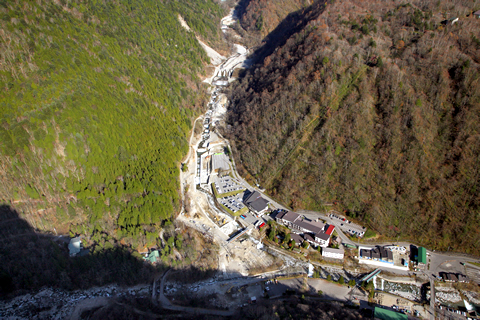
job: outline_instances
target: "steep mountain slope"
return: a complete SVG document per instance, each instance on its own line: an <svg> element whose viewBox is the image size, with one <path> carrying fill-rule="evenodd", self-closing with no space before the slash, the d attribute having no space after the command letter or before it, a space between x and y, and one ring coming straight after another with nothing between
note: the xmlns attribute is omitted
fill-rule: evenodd
<svg viewBox="0 0 480 320"><path fill-rule="evenodd" d="M325 203L337 203L336 208L365 221L373 228L389 236L401 236L438 249L452 248L471 253L479 253L480 197L478 193L480 186L480 85L479 81L480 43L478 36L480 21L469 14L479 8L471 6L471 2L462 1L453 7L449 1L429 2L422 1L399 5L395 1L337 2L330 3L317 2L305 10L292 25L303 27L287 39L269 39L259 51L260 64L250 69L231 92L232 103L229 110L227 134L233 141L237 163L243 164L244 173L255 177L279 200L295 208L323 209ZM459 23L442 25L442 19L459 16Z"/></svg>
<svg viewBox="0 0 480 320"><path fill-rule="evenodd" d="M278 25L288 14L296 11L306 6L310 5L313 2L309 0L284 0L280 1L266 0L247 0L245 1L240 1L239 6L240 25L247 31L255 34L256 38L260 40L274 30Z"/></svg>
<svg viewBox="0 0 480 320"><path fill-rule="evenodd" d="M178 180L178 163L188 150L186 135L189 130L196 103L202 99L202 89L197 85L208 59L195 38L195 34L182 28L177 18L179 13L200 37L214 42L219 37L218 22L224 12L212 1L109 1L40 1L0 1L0 199L19 211L34 228L56 232L66 232L72 223L79 225L70 230L88 235L105 231L119 238L130 237L127 243L145 235L144 225L158 225L179 209Z"/></svg>

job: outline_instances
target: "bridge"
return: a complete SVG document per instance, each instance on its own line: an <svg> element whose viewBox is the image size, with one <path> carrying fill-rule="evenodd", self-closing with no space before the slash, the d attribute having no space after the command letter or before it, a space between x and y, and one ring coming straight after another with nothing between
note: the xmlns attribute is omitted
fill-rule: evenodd
<svg viewBox="0 0 480 320"><path fill-rule="evenodd" d="M368 274L361 279L359 283L360 284L365 281L368 282L378 275L381 271L378 267L377 269L376 269L372 272Z"/></svg>

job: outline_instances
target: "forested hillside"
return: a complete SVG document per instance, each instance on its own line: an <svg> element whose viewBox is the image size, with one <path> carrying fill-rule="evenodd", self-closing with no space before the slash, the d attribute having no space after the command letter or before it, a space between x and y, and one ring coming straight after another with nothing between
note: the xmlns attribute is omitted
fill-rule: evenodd
<svg viewBox="0 0 480 320"><path fill-rule="evenodd" d="M159 234L154 230L179 210L179 162L188 150L187 136L194 115L199 112L205 95L199 80L209 60L195 38L195 34L210 42L219 41L219 21L225 12L211 0L191 1L183 0L169 1L140 0L34 1L0 1L0 200L15 209L37 230L62 233L69 232L86 235L93 243L102 244L101 237L109 236L135 247L155 242ZM187 32L178 21L179 13L195 32Z"/></svg>
<svg viewBox="0 0 480 320"><path fill-rule="evenodd" d="M316 2L297 16L297 21L289 21L288 25L302 28L288 38L280 39L266 38L266 44L256 52L261 63L248 70L243 79L232 88L226 133L232 142L242 174L254 176L278 200L297 209L323 210L326 203L335 203L334 208L362 220L374 229L388 236L409 239L437 249L450 249L479 254L480 198L480 74L480 21L470 13L480 8L476 1L415 1L401 4L396 1L337 1L330 3ZM459 21L453 24L445 20L457 17Z"/></svg>
<svg viewBox="0 0 480 320"><path fill-rule="evenodd" d="M238 9L239 20L241 27L251 35L249 38L255 38L259 44L262 38L266 36L277 27L277 26L287 15L311 4L314 1L308 0L244 0L239 2Z"/></svg>

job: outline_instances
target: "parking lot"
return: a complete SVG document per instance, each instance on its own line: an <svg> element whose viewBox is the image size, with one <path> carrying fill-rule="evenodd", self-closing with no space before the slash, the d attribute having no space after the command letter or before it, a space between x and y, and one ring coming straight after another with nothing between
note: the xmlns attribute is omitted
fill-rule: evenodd
<svg viewBox="0 0 480 320"><path fill-rule="evenodd" d="M343 216L334 214L332 213L333 214L329 214L329 216L342 231L350 235L354 235L360 238L364 236L366 229L365 227L361 226L350 221Z"/></svg>
<svg viewBox="0 0 480 320"><path fill-rule="evenodd" d="M242 185L239 184L236 180L229 176L226 176L222 177L216 177L215 181L215 185L216 189L219 194L227 193L235 191L237 191L245 189Z"/></svg>
<svg viewBox="0 0 480 320"><path fill-rule="evenodd" d="M223 198L219 198L218 201L223 205L235 213L245 207L245 206L242 201L243 201L243 192L236 195L228 196Z"/></svg>

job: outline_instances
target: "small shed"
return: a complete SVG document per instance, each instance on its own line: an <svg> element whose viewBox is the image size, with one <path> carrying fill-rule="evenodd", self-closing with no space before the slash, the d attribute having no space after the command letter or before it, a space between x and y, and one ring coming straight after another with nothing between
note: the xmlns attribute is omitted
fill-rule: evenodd
<svg viewBox="0 0 480 320"><path fill-rule="evenodd" d="M157 262L157 258L159 258L159 254L158 250L155 250L151 252L148 256L149 257L144 258L145 260L150 262L151 263L155 263Z"/></svg>
<svg viewBox="0 0 480 320"><path fill-rule="evenodd" d="M476 11L473 13L474 17L479 18L480 18L480 10L479 10L477 11Z"/></svg>
<svg viewBox="0 0 480 320"><path fill-rule="evenodd" d="M81 250L81 241L80 237L76 237L71 239L69 244L68 247L70 254L70 256L76 256Z"/></svg>

